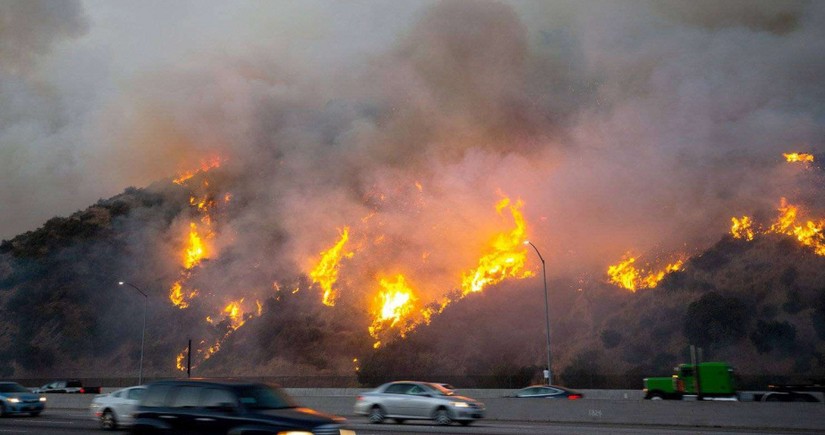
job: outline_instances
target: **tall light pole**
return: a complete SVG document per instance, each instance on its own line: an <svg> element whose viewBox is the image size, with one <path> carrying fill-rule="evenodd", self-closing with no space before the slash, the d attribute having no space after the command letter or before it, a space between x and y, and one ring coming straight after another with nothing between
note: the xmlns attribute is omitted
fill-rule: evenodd
<svg viewBox="0 0 825 435"><path fill-rule="evenodd" d="M144 345L145 341L146 317L147 305L148 299L148 295L139 288L133 284L123 281L121 281L117 284L121 285L126 285L130 286L139 292L144 298L143 325L142 332L141 345L141 349L139 371L139 385L143 384L142 380L143 367Z"/></svg>
<svg viewBox="0 0 825 435"><path fill-rule="evenodd" d="M550 332L549 311L547 287L546 270L545 260L535 245L529 241L525 241L524 244L532 246L535 251L538 255L542 264L544 288L544 292L546 323L546 341L547 363L547 376L546 376L548 385L552 384L551 356L550 341Z"/></svg>

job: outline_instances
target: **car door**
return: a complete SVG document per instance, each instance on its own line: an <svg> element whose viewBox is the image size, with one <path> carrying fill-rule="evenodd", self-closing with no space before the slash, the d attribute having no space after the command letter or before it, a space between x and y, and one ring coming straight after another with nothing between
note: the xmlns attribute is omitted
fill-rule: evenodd
<svg viewBox="0 0 825 435"><path fill-rule="evenodd" d="M147 390L143 387L134 387L128 389L123 392L122 397L117 406L118 406L117 412L121 422L123 422L131 424L138 405L143 394Z"/></svg>
<svg viewBox="0 0 825 435"><path fill-rule="evenodd" d="M381 404L390 416L407 416L407 409L408 405L406 402L410 397L405 393L414 385L406 383L395 383L387 387L381 397Z"/></svg>
<svg viewBox="0 0 825 435"><path fill-rule="evenodd" d="M550 387L545 387L541 388L541 393L540 395L546 398L558 398L562 397L562 391L558 389Z"/></svg>
<svg viewBox="0 0 825 435"><path fill-rule="evenodd" d="M239 415L240 409L237 397L234 392L229 389L216 387L205 387L201 396L199 415L195 419L195 423L198 433L205 434L215 433L216 434L224 434L234 427L239 424Z"/></svg>
<svg viewBox="0 0 825 435"><path fill-rule="evenodd" d="M405 410L405 414L411 416L419 418L430 418L432 412L435 406L436 399L434 398L432 393L420 385L413 385L406 393L406 398L404 402Z"/></svg>
<svg viewBox="0 0 825 435"><path fill-rule="evenodd" d="M201 432L200 424L197 419L199 415L200 396L203 388L197 385L180 385L175 388L170 410L168 423L171 425L174 433L190 435L203 434L212 432Z"/></svg>

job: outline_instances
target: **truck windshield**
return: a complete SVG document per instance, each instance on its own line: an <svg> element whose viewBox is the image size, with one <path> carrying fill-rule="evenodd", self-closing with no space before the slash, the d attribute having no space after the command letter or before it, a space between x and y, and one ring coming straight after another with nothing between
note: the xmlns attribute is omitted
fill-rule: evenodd
<svg viewBox="0 0 825 435"><path fill-rule="evenodd" d="M242 386L237 389L238 399L247 409L275 409L292 408L297 406L290 397L285 394L284 392L277 388L264 385L250 385L248 386Z"/></svg>

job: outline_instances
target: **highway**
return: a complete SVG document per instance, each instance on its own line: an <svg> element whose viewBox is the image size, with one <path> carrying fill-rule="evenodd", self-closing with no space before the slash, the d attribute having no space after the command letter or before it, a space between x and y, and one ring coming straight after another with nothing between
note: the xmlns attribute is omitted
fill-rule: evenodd
<svg viewBox="0 0 825 435"><path fill-rule="evenodd" d="M722 428L654 425L572 423L525 422L517 421L483 420L466 427L456 425L445 427L435 426L427 422L413 422L400 425L392 423L376 425L370 424L362 417L349 417L350 426L360 435L417 434L488 434L493 435L586 434L660 434L664 435L715 434L813 434L822 432L813 430L789 430L742 428ZM0 421L0 435L15 434L42 435L97 434L105 434L84 410L48 409L40 417L21 416L3 417ZM127 434L129 431L119 431L114 433Z"/></svg>

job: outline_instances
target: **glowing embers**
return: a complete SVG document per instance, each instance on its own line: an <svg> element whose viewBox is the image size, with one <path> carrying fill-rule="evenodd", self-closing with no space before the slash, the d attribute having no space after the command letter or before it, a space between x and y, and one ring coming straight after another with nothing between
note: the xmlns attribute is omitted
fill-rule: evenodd
<svg viewBox="0 0 825 435"><path fill-rule="evenodd" d="M261 316L262 310L262 306L261 302L256 300L253 308L250 304L244 304L244 298L229 302L224 306L219 315L223 318L216 320L209 316L206 317L206 321L215 328L219 335L217 338L210 341L202 340L197 344L193 357L195 361L192 365L193 368L207 360L220 350L223 342L250 319ZM176 356L176 366L178 370L185 371L186 369L183 363L188 349L185 349Z"/></svg>
<svg viewBox="0 0 825 435"><path fill-rule="evenodd" d="M462 279L462 294L481 291L484 287L495 284L507 278L525 278L531 276L532 272L523 270L527 251L523 244L526 232L526 226L520 210L523 205L521 201L511 204L510 199L505 197L497 203L496 210L500 215L506 207L510 212L516 225L511 231L497 235L493 241L490 251L479 259L478 267L465 274Z"/></svg>
<svg viewBox="0 0 825 435"><path fill-rule="evenodd" d="M354 253L345 251L344 247L348 240L349 236L349 227L345 227L341 232L340 240L332 247L321 253L321 259L309 274L314 283L319 284L323 292L322 301L326 306L334 306L337 293L333 287L337 281L340 263L343 258L351 258Z"/></svg>
<svg viewBox="0 0 825 435"><path fill-rule="evenodd" d="M609 282L626 289L634 292L639 289L652 288L656 287L661 280L669 273L681 270L684 261L681 259L669 264L660 270L644 269L635 267L636 259L628 254L621 262L608 268L608 274Z"/></svg>
<svg viewBox="0 0 825 435"><path fill-rule="evenodd" d="M183 279L176 281L171 287L169 296L171 303L181 309L187 308L189 305L188 301L197 296L198 292L196 289L184 290L183 284L188 276L187 274Z"/></svg>
<svg viewBox="0 0 825 435"><path fill-rule="evenodd" d="M804 163L814 163L814 157L812 154L802 153L782 153L788 163L795 163L799 162Z"/></svg>
<svg viewBox="0 0 825 435"><path fill-rule="evenodd" d="M199 173L208 171L214 168L220 167L223 159L220 157L215 157L201 161L201 166L197 169L185 171L172 181L177 184L182 185L187 181L192 178Z"/></svg>
<svg viewBox="0 0 825 435"><path fill-rule="evenodd" d="M817 255L825 256L825 235L822 234L825 227L825 220L814 221L812 220L798 220L799 207L789 204L786 198L781 198L780 205L778 209L779 215L767 230L758 231L758 233L765 234L769 233L780 234L790 236L795 238L804 246L810 247ZM731 232L734 238L753 240L753 235L756 230L751 230L751 237L743 236L741 232L732 227ZM750 222L748 216L741 219L746 219Z"/></svg>
<svg viewBox="0 0 825 435"><path fill-rule="evenodd" d="M370 335L377 340L373 347L380 347L380 332L389 328L398 328L401 337L416 326L408 318L414 310L414 303L417 299L403 275L398 274L392 280L380 279L380 285L383 290L379 291L375 301L374 320L369 329Z"/></svg>
<svg viewBox="0 0 825 435"><path fill-rule="evenodd" d="M749 241L753 240L754 236L754 231L752 227L752 221L748 216L744 216L741 218L731 217L732 224L731 229L731 233L734 238L740 239L744 239Z"/></svg>

